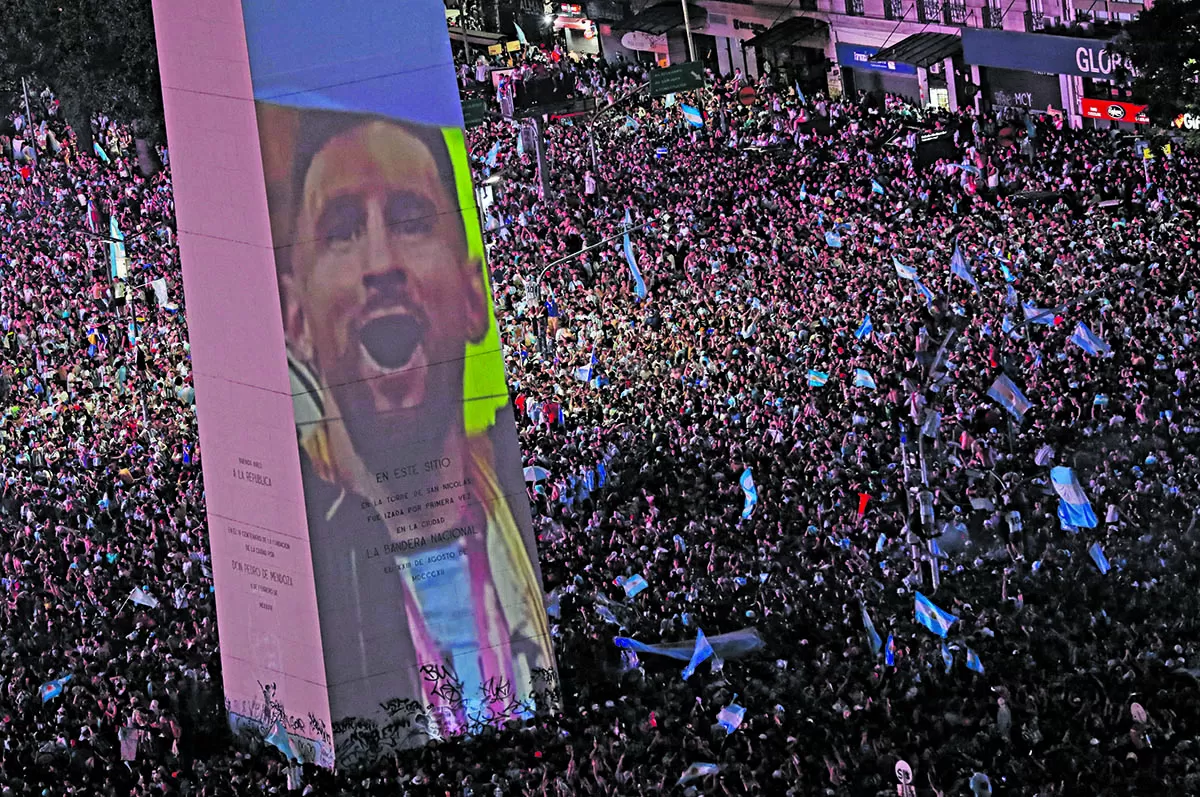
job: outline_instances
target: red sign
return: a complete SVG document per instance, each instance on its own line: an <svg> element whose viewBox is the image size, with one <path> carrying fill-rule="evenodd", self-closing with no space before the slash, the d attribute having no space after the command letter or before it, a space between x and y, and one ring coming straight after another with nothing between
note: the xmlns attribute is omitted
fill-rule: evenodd
<svg viewBox="0 0 1200 797"><path fill-rule="evenodd" d="M1111 100L1081 98L1082 113L1085 118L1145 124L1151 122L1146 112L1148 106Z"/></svg>
<svg viewBox="0 0 1200 797"><path fill-rule="evenodd" d="M754 104L756 94L755 90L751 85L741 88L738 94L738 101L744 106L750 106Z"/></svg>

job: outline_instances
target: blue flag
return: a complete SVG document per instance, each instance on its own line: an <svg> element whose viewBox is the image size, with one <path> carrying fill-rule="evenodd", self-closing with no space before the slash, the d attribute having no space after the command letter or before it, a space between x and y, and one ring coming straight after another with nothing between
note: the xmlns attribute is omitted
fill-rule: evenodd
<svg viewBox="0 0 1200 797"><path fill-rule="evenodd" d="M1018 299L1014 288L1010 285L1006 285L1006 297L1005 301L1007 305L1014 308L1018 306Z"/></svg>
<svg viewBox="0 0 1200 797"><path fill-rule="evenodd" d="M800 103L806 103L806 98L800 87L800 85L797 81L795 85L795 90L797 98Z"/></svg>
<svg viewBox="0 0 1200 797"><path fill-rule="evenodd" d="M686 121L693 127L700 128L704 126L702 114L698 108L680 102L680 108Z"/></svg>
<svg viewBox="0 0 1200 797"><path fill-rule="evenodd" d="M747 519L751 515L758 501L758 495L756 486L753 479L751 468L747 467L742 473L739 482L745 497L745 502L742 517Z"/></svg>
<svg viewBox="0 0 1200 797"><path fill-rule="evenodd" d="M1015 281L1015 278L1012 274L1007 264L1001 262L1000 268L1005 279L1006 283L1011 283Z"/></svg>
<svg viewBox="0 0 1200 797"><path fill-rule="evenodd" d="M1102 575L1106 575L1111 568L1102 548L1098 542L1094 542L1088 549L1090 555L1100 571Z"/></svg>
<svg viewBox="0 0 1200 797"><path fill-rule="evenodd" d="M691 677L697 667L704 661L713 656L714 651L711 645L705 637L703 631L698 629L694 650L688 664L682 672L683 679L686 680Z"/></svg>
<svg viewBox="0 0 1200 797"><path fill-rule="evenodd" d="M915 613L916 621L940 637L945 638L949 628L958 618L942 610L934 604L925 596L917 591L915 598Z"/></svg>
<svg viewBox="0 0 1200 797"><path fill-rule="evenodd" d="M731 704L721 709L717 716L717 723L730 735L739 728L743 721L746 709L732 701Z"/></svg>
<svg viewBox="0 0 1200 797"><path fill-rule="evenodd" d="M932 306L935 299L935 297L931 290L924 285L920 280L914 280L915 285L920 294L924 297L927 303L927 306Z"/></svg>
<svg viewBox="0 0 1200 797"><path fill-rule="evenodd" d="M975 672L982 674L984 673L984 668L977 654L973 650L968 647L966 654L966 664L967 668Z"/></svg>
<svg viewBox="0 0 1200 797"><path fill-rule="evenodd" d="M1083 323L1080 321L1069 340L1091 355L1098 356L1105 356L1112 351L1103 339L1096 335Z"/></svg>
<svg viewBox="0 0 1200 797"><path fill-rule="evenodd" d="M872 178L871 184L871 188L872 192L882 195L886 194L884 187L876 180Z"/></svg>
<svg viewBox="0 0 1200 797"><path fill-rule="evenodd" d="M1051 469L1051 478L1053 487L1060 499L1058 510L1059 518L1064 524L1075 527L1093 528L1097 526L1097 518L1079 482L1071 468L1062 466Z"/></svg>
<svg viewBox="0 0 1200 797"><path fill-rule="evenodd" d="M523 46L527 46L528 42L525 33L519 24L514 23L515 30L518 42Z"/></svg>
<svg viewBox="0 0 1200 797"><path fill-rule="evenodd" d="M864 605L861 609L863 625L868 635L872 653L877 655L883 644Z"/></svg>
<svg viewBox="0 0 1200 797"><path fill-rule="evenodd" d="M647 289L639 269L636 257L634 253L628 228L632 225L629 210L627 209L625 215L626 230L623 241L623 250L633 278L635 294L639 300L645 298L647 294Z"/></svg>
<svg viewBox="0 0 1200 797"><path fill-rule="evenodd" d="M497 140L489 150L485 157L485 163L488 168L495 168L500 148L500 144Z"/></svg>
<svg viewBox="0 0 1200 797"><path fill-rule="evenodd" d="M110 163L110 158L98 142L93 141L93 146L94 152L101 161L106 164Z"/></svg>
<svg viewBox="0 0 1200 797"><path fill-rule="evenodd" d="M803 201L807 199L806 183L802 183L799 193L799 198Z"/></svg>
<svg viewBox="0 0 1200 797"><path fill-rule="evenodd" d="M989 389L987 395L999 403L1019 421L1023 421L1024 414L1029 410L1032 405L1013 381L1006 374L1000 374Z"/></svg>
<svg viewBox="0 0 1200 797"><path fill-rule="evenodd" d="M876 389L877 385L871 374L866 369L856 368L853 382L854 386L871 389Z"/></svg>
<svg viewBox="0 0 1200 797"><path fill-rule="evenodd" d="M820 387L825 385L829 378L828 373L823 372L813 369L808 369L807 376L808 385L812 387Z"/></svg>
<svg viewBox="0 0 1200 797"><path fill-rule="evenodd" d="M893 263L898 277L902 279L907 279L915 282L918 281L918 273L914 268L904 265L893 255Z"/></svg>
<svg viewBox="0 0 1200 797"><path fill-rule="evenodd" d="M895 666L895 645L893 636L890 632L889 635L885 651L885 664L888 666Z"/></svg>
<svg viewBox="0 0 1200 797"><path fill-rule="evenodd" d="M265 739L267 744L281 751L289 761L292 760L299 761L300 757L284 727L282 721L277 721L271 732Z"/></svg>
<svg viewBox="0 0 1200 797"><path fill-rule="evenodd" d="M636 597L636 595L648 588L648 584L644 577L639 574L636 574L626 580L622 586L628 598Z"/></svg>
<svg viewBox="0 0 1200 797"><path fill-rule="evenodd" d="M65 684L71 680L73 676L68 674L56 679L40 685L39 694L43 704L56 697L62 694Z"/></svg>
<svg viewBox="0 0 1200 797"><path fill-rule="evenodd" d="M863 321L855 332L855 337L860 340L869 337L873 331L873 324L869 313L867 313Z"/></svg>
<svg viewBox="0 0 1200 797"><path fill-rule="evenodd" d="M943 641L941 645L941 654L945 667L945 671L947 674L951 672L954 661L953 655L947 644Z"/></svg>
<svg viewBox="0 0 1200 797"><path fill-rule="evenodd" d="M628 114L626 117L625 127L626 127L635 131L639 130L641 125L635 118Z"/></svg>
<svg viewBox="0 0 1200 797"><path fill-rule="evenodd" d="M833 248L842 248L842 241L840 233L833 231L827 231L825 234L825 241L828 247Z"/></svg>
<svg viewBox="0 0 1200 797"><path fill-rule="evenodd" d="M972 288L977 290L978 286L969 266L961 252L961 249L956 245L951 261L951 268L952 274L967 282Z"/></svg>
<svg viewBox="0 0 1200 797"><path fill-rule="evenodd" d="M1022 308L1027 322L1035 324L1047 325L1054 326L1055 318L1055 310L1048 308L1038 308L1029 303L1025 303Z"/></svg>

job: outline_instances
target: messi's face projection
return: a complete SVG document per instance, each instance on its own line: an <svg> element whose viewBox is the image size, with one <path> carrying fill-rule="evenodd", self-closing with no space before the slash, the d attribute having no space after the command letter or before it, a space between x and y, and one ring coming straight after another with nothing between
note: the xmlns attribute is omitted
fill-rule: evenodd
<svg viewBox="0 0 1200 797"><path fill-rule="evenodd" d="M332 137L316 152L304 178L296 231L297 249L286 290L289 295L288 338L318 371L320 382L332 391L355 449L369 469L376 462L394 461L397 446L445 436L460 421L465 343L482 339L488 323L486 297L480 264L468 258L460 212L427 144L400 124L371 120Z"/></svg>

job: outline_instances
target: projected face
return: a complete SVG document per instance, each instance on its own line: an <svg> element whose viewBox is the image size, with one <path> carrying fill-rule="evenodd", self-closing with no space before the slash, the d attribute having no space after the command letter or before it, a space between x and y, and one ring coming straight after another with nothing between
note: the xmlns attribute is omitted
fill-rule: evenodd
<svg viewBox="0 0 1200 797"><path fill-rule="evenodd" d="M288 336L332 391L354 447L369 467L376 457L394 456L396 445L445 433L453 419L461 418L464 344L480 340L487 330L487 303L480 265L468 258L460 215L429 147L403 126L384 121L370 121L331 137L315 154L304 177L296 229L298 248L286 289L289 295Z"/></svg>

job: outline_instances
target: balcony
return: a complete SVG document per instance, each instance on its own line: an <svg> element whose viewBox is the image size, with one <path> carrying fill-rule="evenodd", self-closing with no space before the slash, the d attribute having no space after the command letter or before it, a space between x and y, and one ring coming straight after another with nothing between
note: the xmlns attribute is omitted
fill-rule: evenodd
<svg viewBox="0 0 1200 797"><path fill-rule="evenodd" d="M965 25L967 20L967 8L964 0L946 0L943 11L945 24L950 25Z"/></svg>
<svg viewBox="0 0 1200 797"><path fill-rule="evenodd" d="M890 20L902 20L905 16L903 0L885 0L884 6L886 18Z"/></svg>
<svg viewBox="0 0 1200 797"><path fill-rule="evenodd" d="M917 11L918 21L925 23L938 23L942 21L942 0L918 0L917 5Z"/></svg>
<svg viewBox="0 0 1200 797"><path fill-rule="evenodd" d="M1026 32L1037 32L1043 30L1047 25L1047 20L1043 12L1039 11L1024 11L1025 25Z"/></svg>
<svg viewBox="0 0 1200 797"><path fill-rule="evenodd" d="M854 16L865 16L865 0L845 0L845 11L847 15Z"/></svg>
<svg viewBox="0 0 1200 797"><path fill-rule="evenodd" d="M1003 12L1000 7L988 5L982 9L982 22L984 28L995 29L1003 29Z"/></svg>

